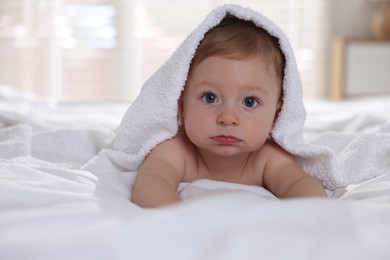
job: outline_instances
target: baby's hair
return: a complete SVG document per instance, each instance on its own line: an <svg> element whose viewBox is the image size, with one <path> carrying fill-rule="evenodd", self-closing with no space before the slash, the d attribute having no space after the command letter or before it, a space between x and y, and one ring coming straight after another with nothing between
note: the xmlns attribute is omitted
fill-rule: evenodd
<svg viewBox="0 0 390 260"><path fill-rule="evenodd" d="M190 65L190 70L205 59L211 56L225 56L233 58L245 58L249 56L262 55L266 60L267 66L273 66L277 76L283 82L285 59L280 49L278 39L260 27L256 26L252 21L248 21L242 20L232 15L228 14L218 25L207 32L199 45Z"/></svg>

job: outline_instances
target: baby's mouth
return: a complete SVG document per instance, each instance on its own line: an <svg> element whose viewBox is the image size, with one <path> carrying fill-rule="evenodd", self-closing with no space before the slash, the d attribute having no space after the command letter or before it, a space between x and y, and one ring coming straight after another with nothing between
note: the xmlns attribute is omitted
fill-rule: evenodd
<svg viewBox="0 0 390 260"><path fill-rule="evenodd" d="M218 136L212 137L213 140L220 144L228 145L237 143L241 141L241 140L235 137L231 136L220 135Z"/></svg>

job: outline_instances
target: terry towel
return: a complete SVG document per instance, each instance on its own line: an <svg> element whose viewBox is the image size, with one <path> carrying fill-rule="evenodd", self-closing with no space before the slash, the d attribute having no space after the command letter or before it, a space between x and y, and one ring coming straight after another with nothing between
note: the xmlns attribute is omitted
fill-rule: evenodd
<svg viewBox="0 0 390 260"><path fill-rule="evenodd" d="M178 111L177 103L186 80L190 64L199 43L203 38L206 32L216 26L228 13L244 20L249 20L279 39L279 43L286 60L283 83L283 99L284 103L272 133L273 139L286 150L295 155L298 162L306 172L319 179L326 188L333 189L380 175L389 173L390 143L390 135L374 133L363 136L341 135L335 133L322 136L310 143L305 143L303 136L303 130L306 114L303 103L301 82L293 50L286 35L277 25L260 13L251 9L231 4L227 4L212 10L198 26L187 37L171 56L144 84L140 94L128 109L123 118L110 147L101 151L97 156L89 161L83 168L98 173L107 173L115 171L136 171L147 154L159 143L174 136L178 129L177 115Z"/></svg>

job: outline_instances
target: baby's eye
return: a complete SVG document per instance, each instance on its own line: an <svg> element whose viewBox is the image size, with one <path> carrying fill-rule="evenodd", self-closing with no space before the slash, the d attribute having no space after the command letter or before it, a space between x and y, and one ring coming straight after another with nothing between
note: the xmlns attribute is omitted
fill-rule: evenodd
<svg viewBox="0 0 390 260"><path fill-rule="evenodd" d="M246 97L243 101L243 105L245 105L247 107L256 107L258 104L259 106L259 104L258 100L254 97Z"/></svg>
<svg viewBox="0 0 390 260"><path fill-rule="evenodd" d="M215 94L208 92L210 93L205 93L202 97L203 101L207 103L214 103L218 101L217 96Z"/></svg>

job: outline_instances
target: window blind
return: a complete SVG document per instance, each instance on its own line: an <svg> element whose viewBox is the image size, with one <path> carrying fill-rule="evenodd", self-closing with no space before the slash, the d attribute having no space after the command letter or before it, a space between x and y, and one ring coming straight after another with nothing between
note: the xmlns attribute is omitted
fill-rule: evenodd
<svg viewBox="0 0 390 260"><path fill-rule="evenodd" d="M188 1L174 0L47 0L1 0L0 5L0 85L9 85L19 89L33 93L43 98L56 101L131 101L136 97L143 82L163 63L182 41L203 19L212 8L227 1L209 0ZM304 87L304 95L308 98L319 98L325 93L327 82L328 44L329 0L275 0L271 1L249 0L241 1L228 1L256 9L276 22L286 33L290 39L295 52Z"/></svg>

